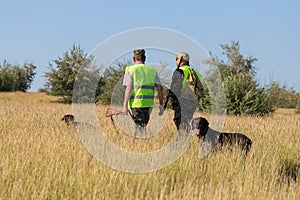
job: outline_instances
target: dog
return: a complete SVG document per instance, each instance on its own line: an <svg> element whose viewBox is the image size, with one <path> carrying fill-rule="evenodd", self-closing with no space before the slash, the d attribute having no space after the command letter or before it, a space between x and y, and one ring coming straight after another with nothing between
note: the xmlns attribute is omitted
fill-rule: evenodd
<svg viewBox="0 0 300 200"><path fill-rule="evenodd" d="M95 129L95 126L92 124L88 122L81 122L75 121L75 119L74 115L70 114L67 114L62 117L61 121L63 121L69 126L74 126L78 128L83 128L87 129L87 128L91 129Z"/></svg>
<svg viewBox="0 0 300 200"><path fill-rule="evenodd" d="M66 116L65 114L61 120L62 121L63 121L68 125L74 124L75 120L74 122L74 116L71 114L66 114Z"/></svg>
<svg viewBox="0 0 300 200"><path fill-rule="evenodd" d="M251 149L252 143L251 139L246 136L246 135L239 133L229 133L219 132L219 136L217 140L216 145L220 147L221 148L225 146L225 145L232 146L236 145L240 147L247 155ZM191 124L192 126L192 130L195 130L195 135L200 139L198 140L203 141L207 134L209 130L212 131L217 132L209 127L209 123L205 118L201 117L197 117L192 120Z"/></svg>

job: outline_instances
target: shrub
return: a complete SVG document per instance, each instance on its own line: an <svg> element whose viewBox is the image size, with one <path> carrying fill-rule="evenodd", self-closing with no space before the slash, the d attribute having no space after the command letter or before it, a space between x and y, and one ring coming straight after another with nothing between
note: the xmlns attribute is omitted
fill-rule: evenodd
<svg viewBox="0 0 300 200"><path fill-rule="evenodd" d="M17 91L21 91L25 92L29 89L30 89L32 83L34 79L36 66L31 63L24 63L22 68L19 64L15 65L10 64L5 61L4 61L2 65L0 63L0 91L13 92Z"/></svg>
<svg viewBox="0 0 300 200"><path fill-rule="evenodd" d="M220 96L220 98L226 98L226 110L227 114L232 114L236 115L245 114L258 114L262 115L267 113L272 112L272 107L268 104L267 99L267 94L265 90L259 86L255 79L255 70L254 63L257 59L252 57L246 58L238 52L240 48L238 42L232 42L230 46L228 45L221 45L223 52L227 57L227 61L220 60L216 57L212 57L207 63L216 67L217 71L213 72L209 71L206 80L212 83L216 82L215 81L215 73L220 73L223 80L224 87L225 91L225 97L223 97L217 94L215 96L214 102L210 102L212 106L217 106L221 101L217 99ZM214 88L209 88L213 91L214 91ZM207 94L210 91L206 91Z"/></svg>

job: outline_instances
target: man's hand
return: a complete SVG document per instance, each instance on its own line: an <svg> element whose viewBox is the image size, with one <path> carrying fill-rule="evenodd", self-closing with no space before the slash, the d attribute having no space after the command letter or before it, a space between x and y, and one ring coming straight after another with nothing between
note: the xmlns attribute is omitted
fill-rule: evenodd
<svg viewBox="0 0 300 200"><path fill-rule="evenodd" d="M121 114L126 115L128 114L128 109L127 108L123 108L120 112Z"/></svg>
<svg viewBox="0 0 300 200"><path fill-rule="evenodd" d="M112 116L120 114L120 111L117 110L112 108L108 108L106 111L106 117L112 117Z"/></svg>
<svg viewBox="0 0 300 200"><path fill-rule="evenodd" d="M159 107L160 112L159 110L159 116L163 115L163 114L165 110L163 106L161 104Z"/></svg>

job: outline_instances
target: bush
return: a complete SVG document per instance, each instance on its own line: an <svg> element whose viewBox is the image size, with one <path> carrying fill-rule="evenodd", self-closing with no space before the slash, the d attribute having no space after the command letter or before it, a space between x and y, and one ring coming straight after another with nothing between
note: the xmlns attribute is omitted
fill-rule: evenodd
<svg viewBox="0 0 300 200"><path fill-rule="evenodd" d="M36 73L34 71L36 68L36 66L30 63L24 63L22 68L19 64L15 65L8 64L5 60L2 65L0 63L0 91L13 92L17 91L21 91L26 92L30 87L33 81L34 77Z"/></svg>
<svg viewBox="0 0 300 200"><path fill-rule="evenodd" d="M296 113L299 114L300 114L300 93L297 94L298 99L297 102Z"/></svg>
<svg viewBox="0 0 300 200"><path fill-rule="evenodd" d="M123 78L125 71L125 67L130 65L129 61L123 63L119 62L118 63L114 63L106 69L103 75L101 84L99 84L98 89L102 91L97 97L97 102L106 105L112 103L115 105L122 105L124 96L125 89L122 85ZM119 101L117 102L111 102L111 101L113 97L114 101Z"/></svg>
<svg viewBox="0 0 300 200"><path fill-rule="evenodd" d="M299 94L296 93L293 88L288 88L288 87L284 85L282 86L277 82L272 82L267 90L268 96L267 100L270 105L275 108L296 108L297 106L298 101L299 97Z"/></svg>
<svg viewBox="0 0 300 200"><path fill-rule="evenodd" d="M241 55L239 51L240 47L238 42L232 42L231 46L227 45L221 45L223 50L223 54L227 56L227 61L220 60L216 57L212 57L207 63L216 67L217 71L213 72L209 71L205 80L214 83L215 81L216 73L220 73L223 80L224 87L225 91L225 97L220 96L220 94L214 94L215 97L214 102L210 101L211 106L219 106L220 108L225 107L225 105L217 105L221 102L219 98L226 98L226 112L228 114L240 115L241 114L263 115L273 111L271 106L267 103L267 93L262 87L261 89L255 79L255 71L254 62L258 59L249 57L250 58L245 58ZM214 88L209 88L213 91L214 91ZM205 91L206 94L211 91Z"/></svg>
<svg viewBox="0 0 300 200"><path fill-rule="evenodd" d="M100 78L94 72L91 78L91 73L89 73L89 69L91 62L92 64L93 57L88 57L80 47L80 46L73 45L71 49L64 54L63 58L59 57L58 59L54 60L54 63L49 63L50 71L44 74L47 80L45 86L44 91L47 91L48 94L61 97L60 101L64 103L72 103L73 89L76 77L83 80L87 80L96 78L96 79ZM88 85L80 85L82 92L78 91L77 97L87 92L86 91L90 89ZM79 70L82 70L81 76L77 77ZM88 81L83 81L81 82L85 83Z"/></svg>

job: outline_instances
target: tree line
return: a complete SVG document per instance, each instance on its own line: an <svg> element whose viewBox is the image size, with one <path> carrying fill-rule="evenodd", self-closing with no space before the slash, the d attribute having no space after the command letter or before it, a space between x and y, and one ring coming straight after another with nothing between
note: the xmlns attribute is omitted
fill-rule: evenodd
<svg viewBox="0 0 300 200"><path fill-rule="evenodd" d="M22 67L18 64L15 64L15 65L7 63L5 59L0 65L0 91L8 92L13 91L20 91L24 92L31 88L30 87L34 79L36 73L35 72L36 66L31 63L24 63Z"/></svg>
<svg viewBox="0 0 300 200"><path fill-rule="evenodd" d="M226 58L224 61L216 56L211 55L211 59L206 61L209 65L215 66L216 72L209 71L204 75L206 83L214 83L214 73L220 73L222 78L226 99L226 113L235 115L246 114L266 114L271 112L278 108L296 108L300 114L300 94L293 89L273 81L268 85L263 87L255 80L256 70L255 63L257 59L253 57L246 57L241 54L239 42L233 41L229 44L221 45L222 53ZM59 96L62 103L72 103L73 87L76 80L79 70L87 73L80 78L98 80L97 89L91 93L95 93L95 102L103 104L110 104L113 95L117 95L120 100L123 94L123 89L121 81L126 66L131 65L131 61L115 63L110 66L104 71L103 75L94 72L92 77L87 75L93 64L94 59L92 56L88 56L80 46L75 44L61 56L49 63L49 72L45 72L46 83L39 91L52 95ZM0 91L27 91L30 87L34 79L36 66L31 63L24 63L23 66L10 64L5 61L0 65ZM206 112L210 112L214 106L218 106L218 98L211 100L210 90L204 82L204 95L200 100L199 104L201 109ZM81 89L88 90L88 85ZM113 94L113 91L118 91L118 94ZM115 86L119 89L114 90Z"/></svg>

